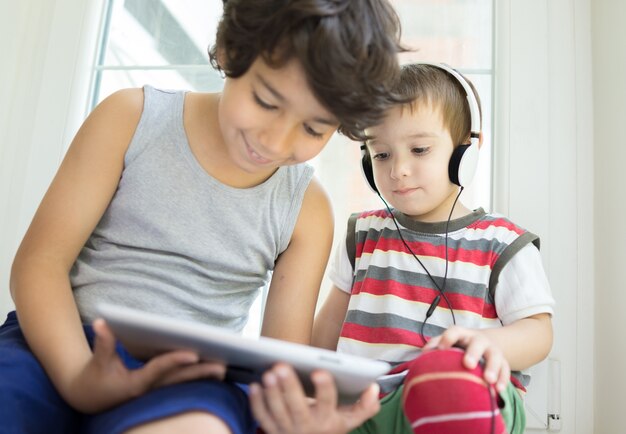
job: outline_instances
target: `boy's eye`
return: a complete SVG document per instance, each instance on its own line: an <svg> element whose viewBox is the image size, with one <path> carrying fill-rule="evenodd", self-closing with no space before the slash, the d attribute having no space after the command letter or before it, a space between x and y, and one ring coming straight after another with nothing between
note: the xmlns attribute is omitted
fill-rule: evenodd
<svg viewBox="0 0 626 434"><path fill-rule="evenodd" d="M258 105L264 109L269 110L274 110L278 108L279 107L270 104L264 101L254 92L253 91L253 96L255 101Z"/></svg>
<svg viewBox="0 0 626 434"><path fill-rule="evenodd" d="M381 161L387 159L389 156L389 154L384 152L379 152L381 153L376 153L372 154L372 159L375 160Z"/></svg>
<svg viewBox="0 0 626 434"><path fill-rule="evenodd" d="M323 136L323 134L318 132L306 124L304 124L304 128L306 132L306 133L315 138L322 138Z"/></svg>
<svg viewBox="0 0 626 434"><path fill-rule="evenodd" d="M427 153L429 149L428 147L415 147L411 149L412 153L419 155L422 155Z"/></svg>
<svg viewBox="0 0 626 434"><path fill-rule="evenodd" d="M276 110L279 108L276 106L266 102L260 98L256 92L253 92L253 97L256 103L261 107L266 110ZM315 138L323 138L323 133L318 132L307 124L304 124L304 128L307 134Z"/></svg>

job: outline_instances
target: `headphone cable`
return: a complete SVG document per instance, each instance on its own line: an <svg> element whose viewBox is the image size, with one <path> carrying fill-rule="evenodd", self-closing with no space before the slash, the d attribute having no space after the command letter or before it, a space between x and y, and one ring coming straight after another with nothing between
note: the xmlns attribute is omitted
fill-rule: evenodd
<svg viewBox="0 0 626 434"><path fill-rule="evenodd" d="M403 244L424 270L436 288L439 293L432 302L420 327L420 335L425 346L426 340L423 333L425 325L428 319L433 313L443 296L451 313L453 324L456 325L456 320L453 308L445 293L449 265L448 250L448 235L449 225L454 210L460 196L465 187L461 186L452 206L446 223L445 234L445 259L446 263L442 287L439 285L422 262L413 251L405 240L395 217L391 209L388 204L379 192L376 192L384 204L391 217L398 232L398 234Z"/></svg>

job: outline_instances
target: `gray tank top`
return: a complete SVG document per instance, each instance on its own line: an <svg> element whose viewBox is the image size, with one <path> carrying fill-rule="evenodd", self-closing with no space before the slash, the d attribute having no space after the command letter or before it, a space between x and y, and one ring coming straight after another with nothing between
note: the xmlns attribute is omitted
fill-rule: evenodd
<svg viewBox="0 0 626 434"><path fill-rule="evenodd" d="M198 321L239 331L245 326L251 304L269 280L277 257L288 246L301 206L304 193L313 175L312 167L305 164L281 167L265 182L252 188L240 189L225 185L209 175L200 165L191 152L183 126L184 92L159 90L146 86L144 90L144 106L142 115L125 157L122 176L112 201L80 253L70 273L70 280L83 322L91 322L96 316L95 306L101 301L121 304L173 317Z"/></svg>

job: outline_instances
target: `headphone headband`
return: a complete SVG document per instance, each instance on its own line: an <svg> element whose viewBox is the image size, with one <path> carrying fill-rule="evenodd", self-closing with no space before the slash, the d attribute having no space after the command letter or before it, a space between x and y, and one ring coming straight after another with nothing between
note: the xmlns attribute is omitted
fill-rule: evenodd
<svg viewBox="0 0 626 434"><path fill-rule="evenodd" d="M470 113L470 143L473 145L478 144L481 130L481 119L479 105L474 91L462 74L452 67L444 63L419 62L418 64L436 67L445 71L454 77L464 89Z"/></svg>

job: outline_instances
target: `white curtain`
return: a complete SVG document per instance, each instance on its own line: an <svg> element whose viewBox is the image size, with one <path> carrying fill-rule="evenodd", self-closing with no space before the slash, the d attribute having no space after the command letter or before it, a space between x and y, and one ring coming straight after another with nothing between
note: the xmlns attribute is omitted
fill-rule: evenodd
<svg viewBox="0 0 626 434"><path fill-rule="evenodd" d="M10 266L16 249L28 225L60 162L66 148L84 116L92 61L102 1L62 0L21 0L0 2L0 52L2 56L0 71L0 317L13 308L8 287Z"/></svg>

